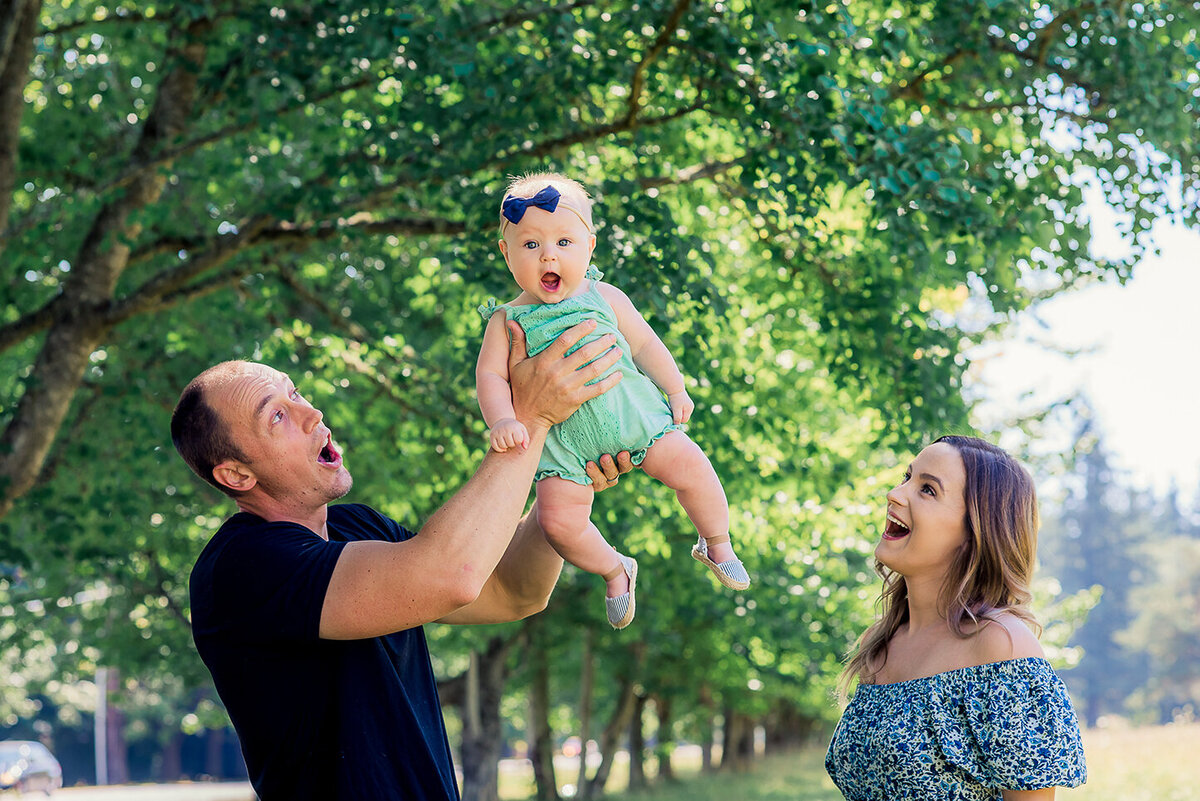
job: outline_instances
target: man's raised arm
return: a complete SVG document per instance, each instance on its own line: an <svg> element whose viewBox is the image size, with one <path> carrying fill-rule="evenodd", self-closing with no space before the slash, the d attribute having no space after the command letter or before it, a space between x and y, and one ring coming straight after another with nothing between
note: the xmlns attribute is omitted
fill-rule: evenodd
<svg viewBox="0 0 1200 801"><path fill-rule="evenodd" d="M516 416L530 430L529 448L487 453L473 477L440 508L411 539L400 543L356 542L345 546L329 583L321 615L320 635L331 640L373 637L441 619L479 599L515 535L549 428L575 411L582 403L616 385L622 377L618 371L590 385L614 365L621 354L608 334L566 356L567 351L595 328L594 320L572 327L536 357L527 357L523 330L511 322L510 380ZM536 572L543 576L551 563L556 577L562 561L536 549L543 567ZM537 544L525 521L520 542L549 550L549 545Z"/></svg>

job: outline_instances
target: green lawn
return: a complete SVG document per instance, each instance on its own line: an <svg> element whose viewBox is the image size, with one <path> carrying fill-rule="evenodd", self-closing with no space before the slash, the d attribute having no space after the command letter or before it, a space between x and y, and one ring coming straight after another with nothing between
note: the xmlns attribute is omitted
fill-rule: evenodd
<svg viewBox="0 0 1200 801"><path fill-rule="evenodd" d="M1114 798L1123 801L1197 801L1200 797L1200 767L1197 760L1200 753L1200 723L1133 729L1096 729L1085 732L1084 739L1089 775L1087 784L1077 789L1060 791L1057 795L1058 801L1107 801Z"/></svg>
<svg viewBox="0 0 1200 801"><path fill-rule="evenodd" d="M1200 745L1200 723L1135 729L1091 730L1083 734L1090 778L1084 787L1057 792L1057 801L1200 801L1200 771L1196 768ZM814 748L794 753L775 755L760 760L750 774L698 776L699 765L689 758L675 760L679 781L670 785L654 784L648 791L633 793L626 791L627 763L621 759L614 768L606 791L624 801L748 801L842 801L842 797L830 782L823 768L824 748ZM530 797L531 781L529 773L511 765L501 773L501 798L512 801ZM574 770L559 769L560 782L575 776Z"/></svg>

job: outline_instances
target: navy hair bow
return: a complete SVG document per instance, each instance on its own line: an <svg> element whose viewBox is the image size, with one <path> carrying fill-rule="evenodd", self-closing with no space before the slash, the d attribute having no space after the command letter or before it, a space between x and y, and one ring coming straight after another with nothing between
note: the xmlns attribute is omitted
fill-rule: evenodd
<svg viewBox="0 0 1200 801"><path fill-rule="evenodd" d="M549 185L530 198L506 197L502 203L501 214L505 219L514 224L519 223L523 217L527 208L531 206L540 208L552 213L556 210L560 197L560 191Z"/></svg>

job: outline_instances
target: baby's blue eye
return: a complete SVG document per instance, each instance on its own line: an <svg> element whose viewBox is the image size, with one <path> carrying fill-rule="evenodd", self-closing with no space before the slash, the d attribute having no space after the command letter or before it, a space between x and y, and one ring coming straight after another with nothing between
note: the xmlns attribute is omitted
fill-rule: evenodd
<svg viewBox="0 0 1200 801"><path fill-rule="evenodd" d="M565 247L571 244L571 240L566 238L562 238L557 243L559 247Z"/></svg>
<svg viewBox="0 0 1200 801"><path fill-rule="evenodd" d="M528 241L523 244L523 248L530 249L534 249L537 247L537 243L534 241Z"/></svg>

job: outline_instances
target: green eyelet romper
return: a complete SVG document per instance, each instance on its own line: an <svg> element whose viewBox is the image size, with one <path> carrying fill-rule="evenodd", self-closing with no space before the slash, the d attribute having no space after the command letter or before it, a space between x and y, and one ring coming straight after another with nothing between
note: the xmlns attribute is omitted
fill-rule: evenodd
<svg viewBox="0 0 1200 801"><path fill-rule="evenodd" d="M629 345L618 329L615 312L598 291L595 279L585 292L552 304L496 305L494 298L478 309L486 321L500 308L525 331L529 356L537 355L566 330L588 319L596 319L596 330L570 350L575 349L608 333L616 334L616 344L622 351L621 359L605 375L617 369L623 373L622 380L608 392L586 402L567 420L552 426L534 480L556 475L581 485L592 485L584 469L586 461L596 461L602 455L628 450L635 465L640 464L653 443L670 431L683 430L684 426L675 424L665 395L653 381L637 369L631 357ZM601 273L590 267L588 277L598 279Z"/></svg>

